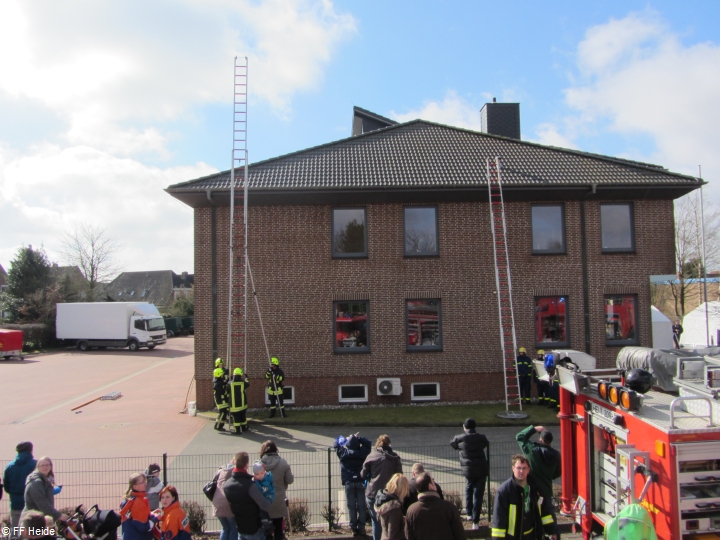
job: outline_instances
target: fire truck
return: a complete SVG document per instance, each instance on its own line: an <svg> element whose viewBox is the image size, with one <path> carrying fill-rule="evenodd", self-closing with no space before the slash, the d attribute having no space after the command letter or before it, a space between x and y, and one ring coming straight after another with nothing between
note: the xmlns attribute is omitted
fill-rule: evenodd
<svg viewBox="0 0 720 540"><path fill-rule="evenodd" d="M562 513L574 516L586 540L603 530L604 526L630 503L640 504L651 516L658 538L666 540L720 538L720 362L716 357L678 357L676 376L672 377L679 390L676 394L650 390L643 394L628 387L624 372L613 369L597 369L582 371L571 365L557 367L556 373L560 387L560 425L562 461ZM547 376L540 361L534 363L541 378Z"/></svg>

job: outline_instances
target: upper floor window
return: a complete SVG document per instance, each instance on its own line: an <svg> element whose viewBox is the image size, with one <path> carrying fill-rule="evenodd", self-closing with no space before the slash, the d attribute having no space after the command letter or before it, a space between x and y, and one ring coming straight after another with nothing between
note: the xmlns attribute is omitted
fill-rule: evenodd
<svg viewBox="0 0 720 540"><path fill-rule="evenodd" d="M607 295L605 299L606 339L606 344L611 345L626 345L637 344L638 340L636 328L636 307L637 299L636 295Z"/></svg>
<svg viewBox="0 0 720 540"><path fill-rule="evenodd" d="M369 352L368 301L356 301L352 302L338 301L334 303L334 351L345 353Z"/></svg>
<svg viewBox="0 0 720 540"><path fill-rule="evenodd" d="M404 233L405 237L404 252L405 256L435 256L439 254L438 247L438 230L437 207L404 207Z"/></svg>
<svg viewBox="0 0 720 540"><path fill-rule="evenodd" d="M339 258L350 257L368 257L367 245L366 208L333 208L332 235L332 255Z"/></svg>
<svg viewBox="0 0 720 540"><path fill-rule="evenodd" d="M631 203L616 203L614 204L600 204L601 218L602 240L602 252L635 252L634 235L634 228L633 207Z"/></svg>
<svg viewBox="0 0 720 540"><path fill-rule="evenodd" d="M557 254L566 253L564 215L564 205L533 205L531 213L532 219L532 254Z"/></svg>
<svg viewBox="0 0 720 540"><path fill-rule="evenodd" d="M547 297L535 297L535 336L536 346L541 347L549 345L560 346L569 346L568 331L568 298L565 296L551 296Z"/></svg>
<svg viewBox="0 0 720 540"><path fill-rule="evenodd" d="M442 350L441 327L441 320L440 299L422 299L420 300L406 300L406 307L407 341L407 351L415 351Z"/></svg>

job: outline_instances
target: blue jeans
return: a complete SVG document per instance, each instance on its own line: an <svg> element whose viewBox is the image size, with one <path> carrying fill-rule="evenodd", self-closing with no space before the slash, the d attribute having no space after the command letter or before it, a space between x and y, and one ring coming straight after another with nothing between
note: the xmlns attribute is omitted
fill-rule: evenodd
<svg viewBox="0 0 720 540"><path fill-rule="evenodd" d="M372 532L373 540L381 540L382 534L382 528L381 524L374 507L375 505L375 498L366 497L367 507L371 518L372 526Z"/></svg>
<svg viewBox="0 0 720 540"><path fill-rule="evenodd" d="M486 480L485 475L480 477L466 478L466 488L465 492L466 496L466 507L467 515L472 518L472 522L477 524L479 521L481 508L483 501L484 491Z"/></svg>
<svg viewBox="0 0 720 540"><path fill-rule="evenodd" d="M220 540L238 540L238 535L236 523L234 517L229 518L225 517L218 517L222 527L221 535L220 536Z"/></svg>
<svg viewBox="0 0 720 540"><path fill-rule="evenodd" d="M251 534L239 534L239 540L265 540L265 533L263 527L260 527L255 533Z"/></svg>
<svg viewBox="0 0 720 540"><path fill-rule="evenodd" d="M344 486L345 490L350 527L353 532L364 531L366 519L366 508L364 498L364 488L362 482L349 482Z"/></svg>

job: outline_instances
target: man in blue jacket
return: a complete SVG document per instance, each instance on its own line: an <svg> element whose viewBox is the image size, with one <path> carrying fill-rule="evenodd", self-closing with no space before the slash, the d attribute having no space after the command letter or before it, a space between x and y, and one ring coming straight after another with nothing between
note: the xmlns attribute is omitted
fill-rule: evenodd
<svg viewBox="0 0 720 540"><path fill-rule="evenodd" d="M340 461L341 471L341 480L345 490L350 525L354 536L365 536L366 509L363 480L360 475L365 460L371 450L372 442L356 433L346 438L343 436L337 437L334 448Z"/></svg>
<svg viewBox="0 0 720 540"><path fill-rule="evenodd" d="M35 470L37 462L33 457L33 444L28 441L20 442L16 447L17 457L6 466L3 477L4 491L10 495L10 508L12 527L15 528L19 526L20 521L20 517L25 505L24 496L26 479L29 474Z"/></svg>

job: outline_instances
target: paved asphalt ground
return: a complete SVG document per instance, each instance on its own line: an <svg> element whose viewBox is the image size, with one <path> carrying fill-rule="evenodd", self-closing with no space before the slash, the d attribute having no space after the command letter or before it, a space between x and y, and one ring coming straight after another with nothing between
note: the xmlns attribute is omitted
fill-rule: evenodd
<svg viewBox="0 0 720 540"><path fill-rule="evenodd" d="M158 456L164 453L174 456L230 455L242 450L257 454L262 441L273 439L281 451L325 451L338 435L356 431L373 440L382 433L388 433L395 448L446 445L454 435L460 433L462 419L458 418L458 428L411 428L393 427L364 429L360 426L288 428L253 423L253 432L240 436L217 432L206 418L181 414L193 376L194 342L193 337L177 337L152 351L146 349L133 353L125 349L81 352L73 349L44 355L28 355L25 360L0 361L0 461L13 459L15 445L22 440L33 441L36 457L47 455L55 459ZM513 442L518 428L483 428L491 442ZM96 401L84 404L109 392L121 392L122 397L113 401ZM186 400L194 401L194 384ZM414 456L406 454L403 459L410 461ZM70 410L81 405L77 412Z"/></svg>

